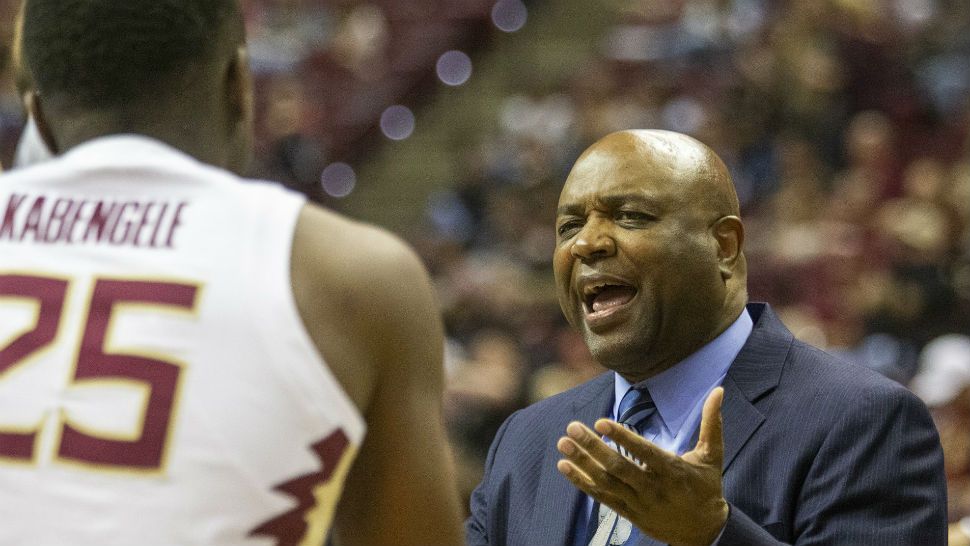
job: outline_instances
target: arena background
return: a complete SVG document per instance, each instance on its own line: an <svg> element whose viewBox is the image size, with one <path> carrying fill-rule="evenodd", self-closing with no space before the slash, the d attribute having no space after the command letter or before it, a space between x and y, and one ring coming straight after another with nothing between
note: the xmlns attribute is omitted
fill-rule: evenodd
<svg viewBox="0 0 970 546"><path fill-rule="evenodd" d="M956 368L952 374L932 371L921 393L933 403L947 449L952 519L970 515L970 417L965 406L954 408L953 382L970 382L970 306L970 4L962 0L666 0L614 1L424 0L246 0L253 67L258 81L258 146L253 175L280 181L331 207L397 231L419 249L436 281L448 332L446 411L465 496L479 478L485 453L498 424L514 410L602 372L560 316L551 285L554 210L560 186L579 150L609 131L635 127L665 128L695 135L718 151L733 171L747 226L752 299L770 301L797 336L908 384L919 369ZM0 69L0 158L8 166L24 120L7 60L16 0L0 0Z"/></svg>

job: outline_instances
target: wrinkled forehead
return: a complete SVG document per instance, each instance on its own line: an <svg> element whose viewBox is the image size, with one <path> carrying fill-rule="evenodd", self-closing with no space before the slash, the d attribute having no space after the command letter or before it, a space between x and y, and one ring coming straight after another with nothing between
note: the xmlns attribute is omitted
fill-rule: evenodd
<svg viewBox="0 0 970 546"><path fill-rule="evenodd" d="M607 136L589 148L577 161L567 179L560 196L560 204L593 199L612 194L640 194L653 200L672 202L695 198L704 193L705 181L712 177L711 153L704 146L690 138L671 133L628 131Z"/></svg>

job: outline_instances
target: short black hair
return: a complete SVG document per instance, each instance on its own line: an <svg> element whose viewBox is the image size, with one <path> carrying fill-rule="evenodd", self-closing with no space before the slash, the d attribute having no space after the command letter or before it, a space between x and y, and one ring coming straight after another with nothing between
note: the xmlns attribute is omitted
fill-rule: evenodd
<svg viewBox="0 0 970 546"><path fill-rule="evenodd" d="M106 108L142 101L154 95L172 91L178 76L186 66L214 59L232 39L243 40L242 17L237 0L26 0L23 34L23 54L32 74L37 91L43 96L54 97L76 107L89 108Z"/></svg>

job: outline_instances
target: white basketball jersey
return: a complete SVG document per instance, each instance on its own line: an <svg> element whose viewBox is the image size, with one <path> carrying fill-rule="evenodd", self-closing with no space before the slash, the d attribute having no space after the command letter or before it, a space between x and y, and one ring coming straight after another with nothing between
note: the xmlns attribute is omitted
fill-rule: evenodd
<svg viewBox="0 0 970 546"><path fill-rule="evenodd" d="M304 199L275 185L244 180L195 160L159 142L138 136L113 136L86 143L56 160L0 176L0 546L233 545L323 544L349 466L364 435L364 420L319 356L300 319L290 285L290 257L294 228Z"/></svg>

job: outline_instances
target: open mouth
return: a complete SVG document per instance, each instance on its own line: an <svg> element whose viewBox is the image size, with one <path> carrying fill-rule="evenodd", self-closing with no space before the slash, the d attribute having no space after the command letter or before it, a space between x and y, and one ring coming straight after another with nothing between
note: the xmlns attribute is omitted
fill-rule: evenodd
<svg viewBox="0 0 970 546"><path fill-rule="evenodd" d="M588 285L583 290L583 302L587 316L599 316L606 315L630 302L635 296L637 292L633 286L606 282Z"/></svg>

